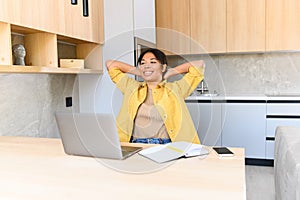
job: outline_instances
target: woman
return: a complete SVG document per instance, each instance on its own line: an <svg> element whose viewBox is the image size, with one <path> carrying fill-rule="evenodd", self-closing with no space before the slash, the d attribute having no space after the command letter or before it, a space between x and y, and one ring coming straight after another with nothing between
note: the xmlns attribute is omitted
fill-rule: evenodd
<svg viewBox="0 0 300 200"><path fill-rule="evenodd" d="M139 67L135 67L122 62L109 60L106 64L109 74L112 80L124 95L123 103L120 111L117 117L117 124L120 140L123 142L131 142L146 143L163 144L178 141L184 141L196 143L200 143L199 139L188 110L185 104L184 99L190 95L204 77L204 65L203 61L198 61L191 63L185 63L176 67L167 70L167 62L166 55L158 49L148 49L139 56L138 63ZM172 83L166 81L170 76L186 73L181 80ZM125 73L139 76L143 78L144 82L139 82L127 76Z"/></svg>

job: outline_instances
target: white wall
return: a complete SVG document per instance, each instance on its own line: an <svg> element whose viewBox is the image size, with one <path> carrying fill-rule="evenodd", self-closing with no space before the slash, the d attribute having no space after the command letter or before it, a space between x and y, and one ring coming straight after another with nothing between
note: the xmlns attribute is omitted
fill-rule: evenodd
<svg viewBox="0 0 300 200"><path fill-rule="evenodd" d="M123 98L122 94L119 92L111 81L108 75L105 65L105 61L109 59L116 59L128 63L133 64L133 50L134 46L133 35L133 5L132 0L104 0L105 28L105 42L103 52L103 62L104 73L101 81L97 84L97 88L95 97L96 101L95 112L112 112L116 114L121 106L121 102Z"/></svg>
<svg viewBox="0 0 300 200"><path fill-rule="evenodd" d="M155 0L134 0L134 35L143 39L149 41L153 43L156 43L155 22Z"/></svg>
<svg viewBox="0 0 300 200"><path fill-rule="evenodd" d="M103 65L104 73L100 76L90 76L80 75L79 79L80 105L80 112L94 112L109 113L113 112L114 107L119 107L120 101L116 101L113 99L122 99L122 95L116 90L107 73L105 66L105 61L108 59L116 59L133 64L133 56L132 51L134 42L133 41L133 7L132 0L104 0L104 17L105 43L103 47Z"/></svg>
<svg viewBox="0 0 300 200"><path fill-rule="evenodd" d="M89 112L112 113L117 114L120 108L123 97L120 92L111 81L105 67L105 61L109 59L114 59L134 65L134 36L138 36L150 41L155 41L155 31L154 0L104 0L104 17L105 43L103 47L103 66L104 72L102 76L81 75L79 76L80 112Z"/></svg>

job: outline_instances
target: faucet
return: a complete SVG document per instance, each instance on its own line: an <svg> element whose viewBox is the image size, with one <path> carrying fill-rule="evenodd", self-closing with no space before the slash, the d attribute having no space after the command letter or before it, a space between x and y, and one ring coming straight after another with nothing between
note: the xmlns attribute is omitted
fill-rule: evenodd
<svg viewBox="0 0 300 200"><path fill-rule="evenodd" d="M198 91L202 94L203 94L209 91L205 81L204 78L200 83L197 88L197 92ZM200 84L200 88L199 86Z"/></svg>

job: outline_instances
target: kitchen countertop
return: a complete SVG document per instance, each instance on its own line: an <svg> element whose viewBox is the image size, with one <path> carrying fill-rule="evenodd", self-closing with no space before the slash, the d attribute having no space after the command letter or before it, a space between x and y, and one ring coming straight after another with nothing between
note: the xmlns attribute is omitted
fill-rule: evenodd
<svg viewBox="0 0 300 200"><path fill-rule="evenodd" d="M236 100L247 101L300 101L300 94L287 94L271 95L265 94L267 95L261 94L239 94L241 95L233 94L227 94L225 95L221 94L217 96L210 96L196 95L192 95L185 99L186 100L199 100L218 101Z"/></svg>

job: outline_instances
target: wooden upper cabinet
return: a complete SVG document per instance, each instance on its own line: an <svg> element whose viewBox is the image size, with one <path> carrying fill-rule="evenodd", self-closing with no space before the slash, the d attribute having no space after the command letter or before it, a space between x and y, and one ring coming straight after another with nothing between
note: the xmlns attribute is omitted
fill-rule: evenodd
<svg viewBox="0 0 300 200"><path fill-rule="evenodd" d="M239 52L257 52L291 50L300 50L300 0L156 0L156 13L157 37L157 44L159 48L165 49L177 53L185 54Z"/></svg>
<svg viewBox="0 0 300 200"><path fill-rule="evenodd" d="M156 0L156 31L157 47L162 50L177 54L185 54L190 53L190 12L189 14L190 6L190 0Z"/></svg>
<svg viewBox="0 0 300 200"><path fill-rule="evenodd" d="M103 5L102 0L88 0L89 6L89 16L84 18L83 13L82 2L83 1L79 0L77 5L71 5L71 1L67 0L64 0L62 6L64 10L59 11L64 13L64 17L61 23L64 24L64 31L65 35L66 35L98 43L104 43L104 34ZM56 1L62 1L58 0Z"/></svg>
<svg viewBox="0 0 300 200"><path fill-rule="evenodd" d="M227 52L246 52L265 51L265 0L227 0Z"/></svg>
<svg viewBox="0 0 300 200"><path fill-rule="evenodd" d="M289 50L300 50L300 0L266 0L266 51Z"/></svg>
<svg viewBox="0 0 300 200"><path fill-rule="evenodd" d="M89 0L89 17L83 17L82 1L78 1L78 5L71 5L71 0L28 0L24 1L16 0L0 0L0 21L6 22L12 24L48 32L96 43L103 43L104 39L103 24L103 0Z"/></svg>
<svg viewBox="0 0 300 200"><path fill-rule="evenodd" d="M16 0L2 0L0 3L0 10L1 8L0 17L0 21L2 21L17 25L21 25L25 27L48 31L52 31L53 32L58 30L58 24L60 17L62 17L58 11L60 7L56 0L51 1L43 0L28 0L24 1Z"/></svg>
<svg viewBox="0 0 300 200"><path fill-rule="evenodd" d="M191 53L222 53L226 52L226 0L190 0L191 30Z"/></svg>
<svg viewBox="0 0 300 200"><path fill-rule="evenodd" d="M0 22L0 41L1 45L0 52L0 65L11 65L12 63L11 42L11 32L10 25L7 23Z"/></svg>

